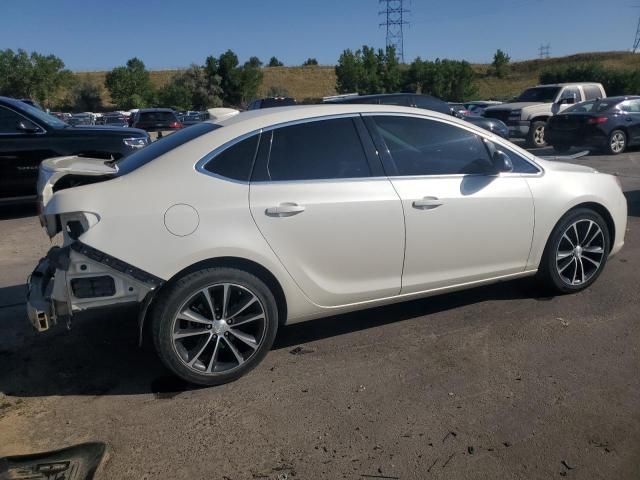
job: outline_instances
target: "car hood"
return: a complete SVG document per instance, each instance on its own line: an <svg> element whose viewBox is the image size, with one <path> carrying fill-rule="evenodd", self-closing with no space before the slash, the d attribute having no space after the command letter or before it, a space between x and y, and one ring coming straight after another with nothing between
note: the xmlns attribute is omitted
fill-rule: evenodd
<svg viewBox="0 0 640 480"><path fill-rule="evenodd" d="M540 102L515 102L513 103L507 103L493 106L485 108L485 112L489 111L499 110L497 111L522 109L534 105L540 105Z"/></svg>
<svg viewBox="0 0 640 480"><path fill-rule="evenodd" d="M554 161L553 162L551 157L544 159L537 158L542 167L543 166L545 170L550 171L564 172L585 173L597 173L599 172L595 169L584 165L580 165L563 161L562 162L563 157L552 157L557 160Z"/></svg>

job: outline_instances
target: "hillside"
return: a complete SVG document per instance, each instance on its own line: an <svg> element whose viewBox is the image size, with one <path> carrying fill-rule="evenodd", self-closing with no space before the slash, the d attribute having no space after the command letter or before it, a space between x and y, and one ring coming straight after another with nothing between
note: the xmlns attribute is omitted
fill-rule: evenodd
<svg viewBox="0 0 640 480"><path fill-rule="evenodd" d="M488 99L493 98L504 99L514 96L526 87L537 84L541 71L550 67L590 62L597 62L611 69L631 68L636 69L640 68L640 55L624 52L599 52L595 53L584 53L563 57L530 60L512 63L510 77L501 80L488 74L491 65L483 64L472 65L478 75L476 81L479 91L479 98ZM336 80L333 66L310 66L308 67L274 67L264 68L264 78L258 93L263 96L271 87L285 88L298 101L335 94L335 86ZM104 87L105 71L101 72L77 72L76 76L89 79L101 86L105 106L110 104L109 93ZM150 71L151 82L158 88L168 82L177 70Z"/></svg>

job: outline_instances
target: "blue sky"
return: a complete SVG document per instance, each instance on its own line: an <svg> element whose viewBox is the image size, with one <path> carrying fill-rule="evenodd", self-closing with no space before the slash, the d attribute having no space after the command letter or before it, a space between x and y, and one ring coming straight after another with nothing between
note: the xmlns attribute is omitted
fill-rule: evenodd
<svg viewBox="0 0 640 480"><path fill-rule="evenodd" d="M118 0L2 0L1 12L0 48L20 48L59 55L71 70L104 70L125 63L128 58L138 56L151 68L173 68L201 62L209 54L217 55L230 48L243 60L254 54L266 62L274 54L287 65L298 65L309 57L316 57L321 64L334 64L344 48L356 48L364 44L382 47L385 42L385 31L379 25L377 0ZM640 9L632 6L640 1L629 0L406 0L411 24L405 31L405 60L416 57L464 59L474 62L488 62L497 48L503 48L514 60L534 58L541 43L550 43L553 57L584 51L625 50L632 46Z"/></svg>

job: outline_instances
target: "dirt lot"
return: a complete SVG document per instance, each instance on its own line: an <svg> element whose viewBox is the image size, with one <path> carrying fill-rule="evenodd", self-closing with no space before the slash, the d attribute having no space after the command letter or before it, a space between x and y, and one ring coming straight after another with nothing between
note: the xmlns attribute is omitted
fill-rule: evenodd
<svg viewBox="0 0 640 480"><path fill-rule="evenodd" d="M126 311L77 319L70 333L61 328L38 337L28 327L24 311L24 280L49 245L30 207L2 210L0 224L0 455L45 451L86 441L105 441L108 451L96 477L100 479L307 479L428 478L545 479L563 477L579 479L637 479L640 475L640 152L618 157L588 157L579 161L604 171L621 173L629 202L627 244L591 289L573 296L541 297L529 281L514 282L282 328L273 351L252 374L228 386L192 390L169 377L150 348L136 348L135 315Z"/></svg>

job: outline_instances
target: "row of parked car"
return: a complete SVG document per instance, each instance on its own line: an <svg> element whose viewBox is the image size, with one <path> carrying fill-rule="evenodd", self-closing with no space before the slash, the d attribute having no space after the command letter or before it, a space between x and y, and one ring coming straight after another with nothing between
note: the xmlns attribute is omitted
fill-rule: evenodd
<svg viewBox="0 0 640 480"><path fill-rule="evenodd" d="M574 147L599 149L611 154L620 154L640 140L640 97L607 97L603 85L596 83L568 83L530 87L511 102L478 101L462 104L448 103L430 96L409 93L370 95L363 96L354 94L325 97L322 103L335 104L380 104L406 106L434 111L460 118L504 138L512 139L524 139L528 147L537 148L551 145L559 152L565 152ZM158 132L156 136L207 120L210 113L193 111L179 112L166 108L139 109L128 112L113 112L100 115L88 112L73 115L60 112L46 113L35 102L0 97L0 200L18 200L35 195L35 183L39 164L43 159L57 156L76 155L112 160L116 160L150 143L149 132ZM295 100L290 97L272 97L253 101L248 105L249 110L295 105Z"/></svg>

